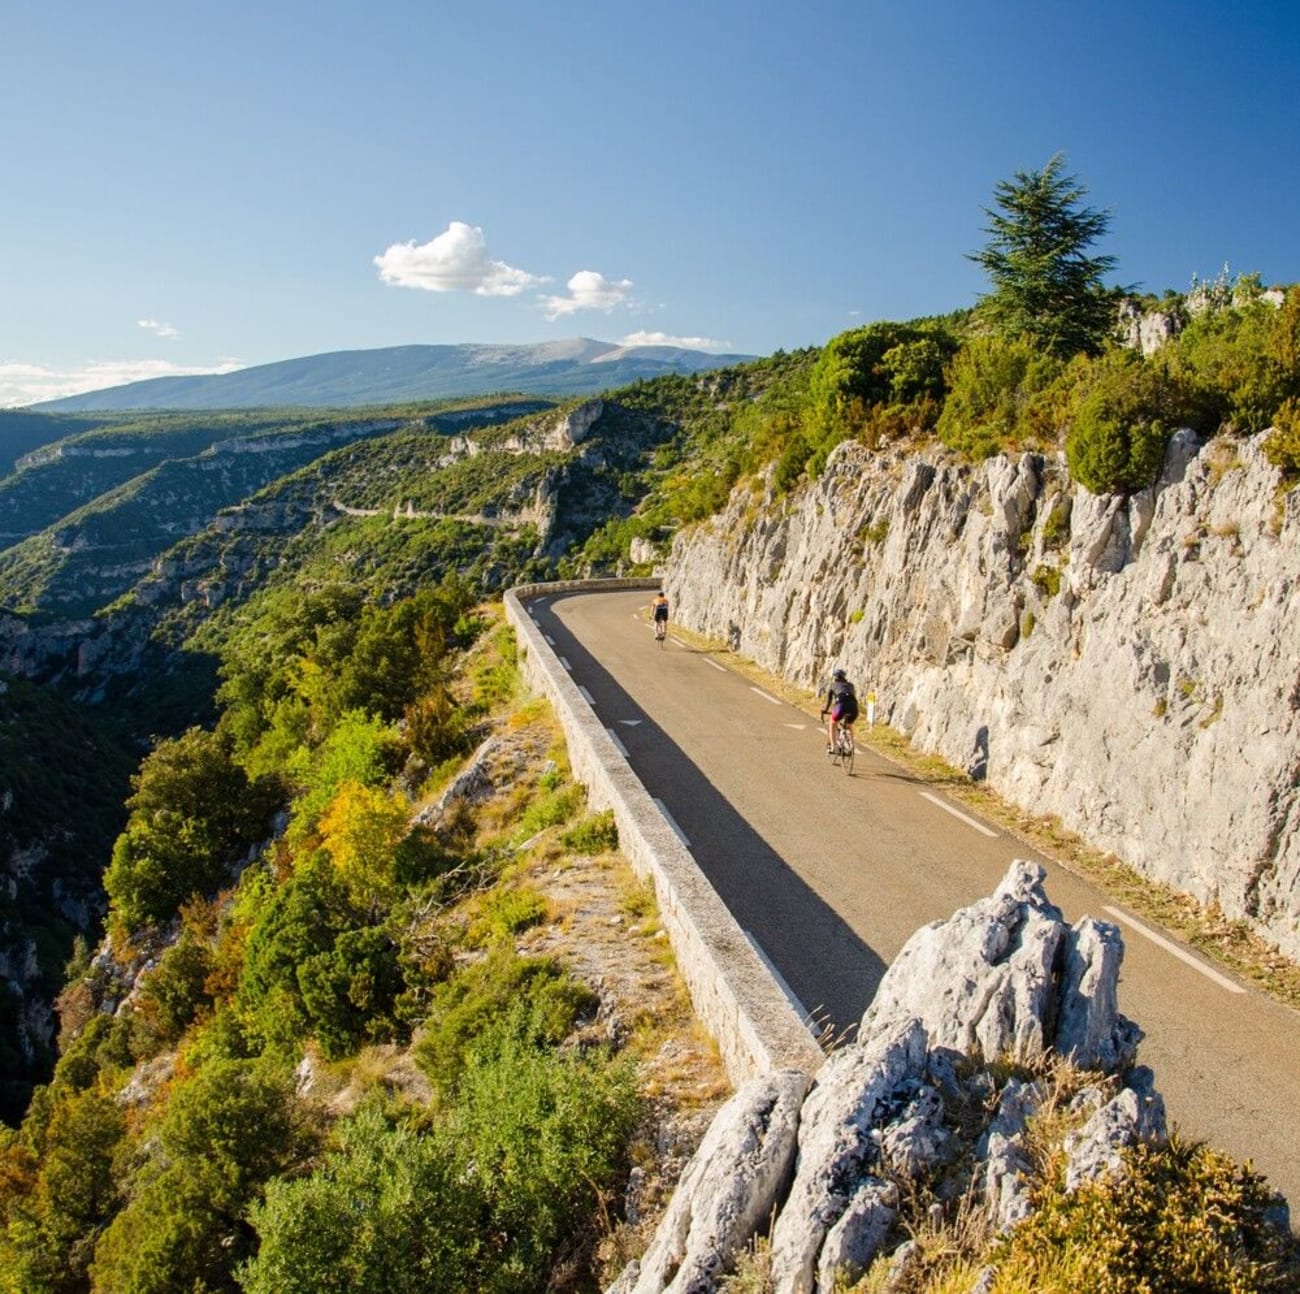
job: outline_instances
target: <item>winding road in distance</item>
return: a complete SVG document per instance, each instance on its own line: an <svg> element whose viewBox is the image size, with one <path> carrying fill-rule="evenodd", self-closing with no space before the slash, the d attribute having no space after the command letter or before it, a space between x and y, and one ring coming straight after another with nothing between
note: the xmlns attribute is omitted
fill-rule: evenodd
<svg viewBox="0 0 1300 1294"><path fill-rule="evenodd" d="M673 638L660 650L644 617L647 592L562 595L530 601L528 609L738 921L805 1011L850 1035L888 965L914 930L992 892L1015 857L1036 858L1047 868L1046 893L1071 922L1087 914L1119 923L1126 941L1119 1007L1145 1030L1138 1061L1152 1067L1173 1128L1254 1164L1300 1213L1300 1160L1294 1148L1300 1109L1300 1015L1233 979L1125 912L1101 891L862 746L851 778L828 764L818 718L764 692L727 665L727 654L700 651Z"/></svg>

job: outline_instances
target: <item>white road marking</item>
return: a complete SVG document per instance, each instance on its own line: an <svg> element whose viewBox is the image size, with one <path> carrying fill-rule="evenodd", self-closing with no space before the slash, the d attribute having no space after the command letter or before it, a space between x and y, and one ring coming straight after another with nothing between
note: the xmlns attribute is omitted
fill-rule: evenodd
<svg viewBox="0 0 1300 1294"><path fill-rule="evenodd" d="M797 997L784 978L768 956L752 932L745 930L744 935L756 954L812 1035L818 1038L818 1031L810 1013Z"/></svg>
<svg viewBox="0 0 1300 1294"><path fill-rule="evenodd" d="M801 731L806 729L808 725L804 724L787 723L782 725L793 730Z"/></svg>
<svg viewBox="0 0 1300 1294"><path fill-rule="evenodd" d="M616 747L625 759L629 757L629 752L613 728L607 728L607 731L614 743Z"/></svg>
<svg viewBox="0 0 1300 1294"><path fill-rule="evenodd" d="M721 672L727 672L725 668L708 657L703 657L705 663Z"/></svg>
<svg viewBox="0 0 1300 1294"><path fill-rule="evenodd" d="M643 721L639 719L621 719L619 722L627 726L637 726Z"/></svg>
<svg viewBox="0 0 1300 1294"><path fill-rule="evenodd" d="M561 656L558 659L565 670L572 673L572 666L565 657Z"/></svg>
<svg viewBox="0 0 1300 1294"><path fill-rule="evenodd" d="M597 703L585 686L579 685L578 689L580 693L588 703L590 705L591 705L594 709Z"/></svg>
<svg viewBox="0 0 1300 1294"><path fill-rule="evenodd" d="M655 798L653 801L663 815L670 828L687 849L691 848L690 841L672 816L661 799Z"/></svg>
<svg viewBox="0 0 1300 1294"><path fill-rule="evenodd" d="M1243 987L1219 973L1182 948L1114 907L1104 906L1103 910L1119 921L1208 978L1227 991L1243 995L1246 991Z"/></svg>
<svg viewBox="0 0 1300 1294"><path fill-rule="evenodd" d="M544 635L546 641L550 646L555 646L555 640L549 635Z"/></svg>
<svg viewBox="0 0 1300 1294"><path fill-rule="evenodd" d="M988 837L996 838L999 833L960 811L933 794L926 792L920 792L921 796L931 803Z"/></svg>
<svg viewBox="0 0 1300 1294"><path fill-rule="evenodd" d="M772 696L756 686L751 685L750 690L754 692L759 696L768 701L778 706L784 704L779 699Z"/></svg>

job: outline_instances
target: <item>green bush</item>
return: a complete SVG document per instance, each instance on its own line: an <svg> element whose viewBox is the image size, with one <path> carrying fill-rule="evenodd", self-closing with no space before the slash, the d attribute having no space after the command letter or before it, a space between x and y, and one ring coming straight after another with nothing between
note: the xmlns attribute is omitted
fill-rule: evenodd
<svg viewBox="0 0 1300 1294"><path fill-rule="evenodd" d="M220 736L194 727L176 739L162 741L145 760L133 781L134 793L127 802L132 814L117 841L103 881L116 919L128 930L167 920L193 895L210 895L229 880L233 864L266 832L276 796L269 783L251 783L241 767L232 760L228 743Z"/></svg>
<svg viewBox="0 0 1300 1294"><path fill-rule="evenodd" d="M1028 1289L1046 1294L1071 1294L1085 1288L1092 1294L1124 1294L1138 1290L1166 1291L1195 1290L1203 1294L1232 1294L1294 1289L1295 1271L1285 1271L1286 1237L1266 1217L1273 1201L1264 1179L1208 1147L1174 1142L1158 1147L1141 1145L1129 1152L1124 1173L1066 1192L1062 1167L1042 1191L1034 1213L1008 1236L993 1257L997 1272L989 1294L1017 1294Z"/></svg>
<svg viewBox="0 0 1300 1294"><path fill-rule="evenodd" d="M618 831L612 810L605 810L599 813L590 815L562 835L561 842L565 848L580 853L593 855L616 850L618 846Z"/></svg>
<svg viewBox="0 0 1300 1294"><path fill-rule="evenodd" d="M515 833L518 837L526 839L550 827L561 825L571 820L585 802L585 791L578 785L571 783L553 790L534 800L521 814Z"/></svg>
<svg viewBox="0 0 1300 1294"><path fill-rule="evenodd" d="M256 1255L238 1272L240 1286L250 1294L314 1294L328 1290L345 1290L352 1294L420 1294L464 1290L480 1243L474 1227L480 1215L478 1198L457 1179L459 1164L445 1143L407 1123L391 1122L373 1101L337 1128L337 1144L309 1176L279 1179L268 1185L264 1202L254 1207L250 1220L260 1240Z"/></svg>
<svg viewBox="0 0 1300 1294"><path fill-rule="evenodd" d="M1062 363L1036 348L1029 339L1010 339L990 335L972 338L953 358L948 371L949 392L936 426L936 433L943 444L973 460L984 459L1035 435L1035 427L1030 416L1033 401L1047 391L1063 371Z"/></svg>
<svg viewBox="0 0 1300 1294"><path fill-rule="evenodd" d="M1239 432L1252 433L1267 429L1286 400L1300 398L1300 287L1292 286L1279 309L1248 292L1239 304L1225 304L1205 309L1191 321L1170 350L1170 359L1200 395L1209 424L1207 431L1217 430L1220 420L1227 420Z"/></svg>
<svg viewBox="0 0 1300 1294"><path fill-rule="evenodd" d="M596 1233L604 1200L625 1163L626 1147L640 1110L631 1065L612 1062L599 1052L556 1052L528 1040L508 1020L498 1020L471 1047L455 1100L423 1129L370 1103L339 1128L337 1145L309 1176L274 1181L250 1217L260 1240L257 1254L238 1273L247 1294L310 1294L337 1288L356 1294L528 1294L556 1288L557 1263L570 1264Z"/></svg>
<svg viewBox="0 0 1300 1294"><path fill-rule="evenodd" d="M485 958L434 989L425 1030L414 1051L418 1062L434 1086L445 1092L452 1091L462 1073L471 1043L502 1020L509 1020L509 1029L529 1041L554 1044L564 1039L581 1017L594 1013L600 998L550 959L519 957L511 948L497 948Z"/></svg>
<svg viewBox="0 0 1300 1294"><path fill-rule="evenodd" d="M1196 426L1201 419L1196 394L1163 357L1146 360L1128 350L1115 350L1093 364L1083 384L1071 429L1066 438L1067 459L1072 476L1094 494L1131 493L1153 485L1162 466L1169 437L1178 426Z"/></svg>
<svg viewBox="0 0 1300 1294"><path fill-rule="evenodd" d="M1262 448L1265 455L1272 464L1280 470L1286 480L1291 481L1300 478L1300 399L1290 399L1281 406L1274 419L1273 428L1263 441Z"/></svg>

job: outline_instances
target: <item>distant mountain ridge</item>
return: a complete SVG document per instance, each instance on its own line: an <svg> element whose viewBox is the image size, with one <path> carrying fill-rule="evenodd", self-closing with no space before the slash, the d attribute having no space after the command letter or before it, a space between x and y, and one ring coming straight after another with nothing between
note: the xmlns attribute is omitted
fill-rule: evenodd
<svg viewBox="0 0 1300 1294"><path fill-rule="evenodd" d="M506 392L563 396L591 394L671 373L688 374L741 363L754 357L736 354L719 355L676 346L626 346L584 338L532 344L417 345L333 352L264 364L224 374L156 378L70 396L32 406L43 411L205 410L284 407L344 408L371 404L455 398Z"/></svg>

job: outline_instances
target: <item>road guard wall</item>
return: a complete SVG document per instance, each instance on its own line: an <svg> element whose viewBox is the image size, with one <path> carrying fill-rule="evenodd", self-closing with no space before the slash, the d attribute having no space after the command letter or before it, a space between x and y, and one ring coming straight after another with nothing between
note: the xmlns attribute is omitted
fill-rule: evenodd
<svg viewBox="0 0 1300 1294"><path fill-rule="evenodd" d="M521 586L505 593L506 614L518 637L521 670L529 687L550 699L563 728L575 777L586 786L592 810L612 809L622 850L639 877L652 881L662 920L697 1015L717 1040L729 1076L737 1085L758 1074L785 1067L815 1073L824 1056L798 1012L650 796L528 612L529 602L562 594L657 588L657 583L637 578L595 581L573 581Z"/></svg>

